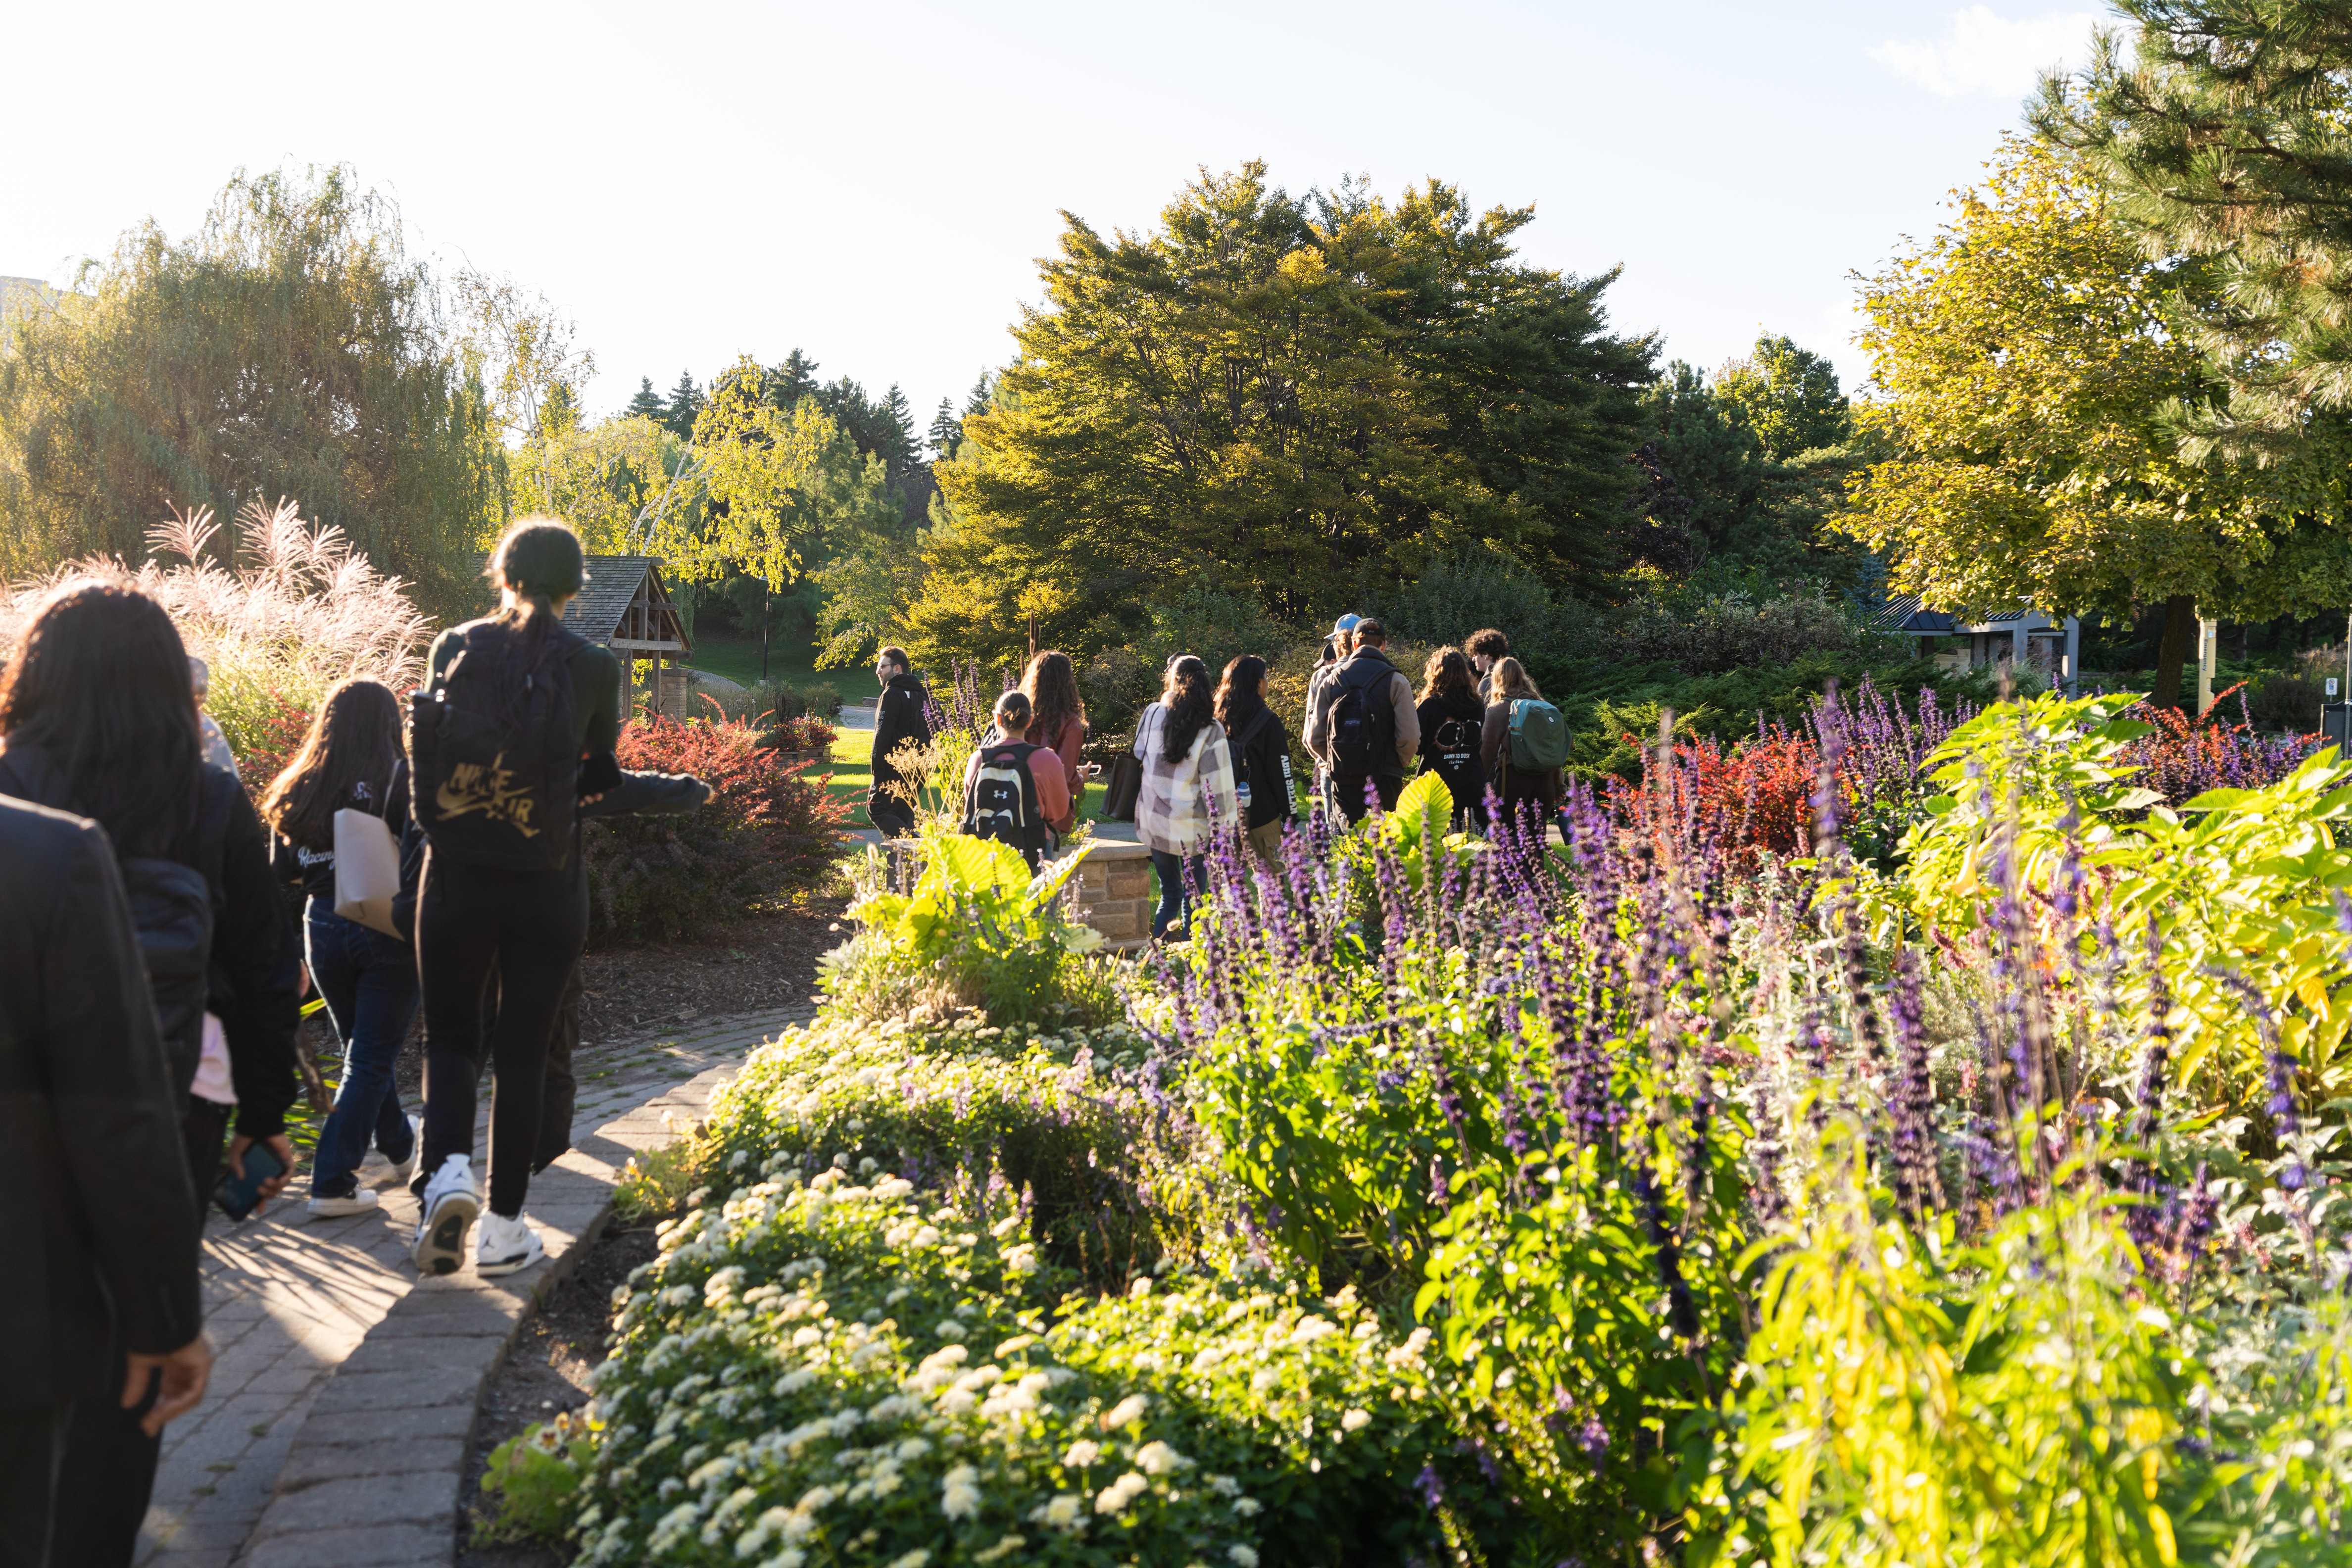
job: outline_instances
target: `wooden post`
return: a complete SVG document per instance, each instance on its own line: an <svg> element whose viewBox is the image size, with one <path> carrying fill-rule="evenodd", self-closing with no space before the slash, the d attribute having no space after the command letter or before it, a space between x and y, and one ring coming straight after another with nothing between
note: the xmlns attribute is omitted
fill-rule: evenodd
<svg viewBox="0 0 2352 1568"><path fill-rule="evenodd" d="M625 648L617 650L618 655L621 705L620 710L620 722L625 725L634 721L635 695L635 657L634 650Z"/></svg>

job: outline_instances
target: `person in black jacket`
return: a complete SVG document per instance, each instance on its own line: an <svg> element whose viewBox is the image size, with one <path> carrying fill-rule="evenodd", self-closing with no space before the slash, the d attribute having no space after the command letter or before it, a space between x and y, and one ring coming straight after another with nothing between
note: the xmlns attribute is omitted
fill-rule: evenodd
<svg viewBox="0 0 2352 1568"><path fill-rule="evenodd" d="M1442 647L1433 652L1425 662L1417 711L1421 732L1421 773L1437 773L1454 799L1455 822L1484 827L1486 773L1480 754L1485 705L1477 693L1472 664L1460 649Z"/></svg>
<svg viewBox="0 0 2352 1568"><path fill-rule="evenodd" d="M241 788L226 772L202 763L196 713L181 638L162 605L125 583L84 581L58 589L34 613L0 691L0 793L97 819L121 864L160 860L199 869L210 889L212 917L205 1010L218 1019L237 1107L227 1163L242 1173L244 1155L257 1143L268 1144L288 1172L294 1163L283 1120L297 1093L294 1039L299 1016L299 965L269 864L268 838ZM130 1561L152 1489L160 1444L145 1422L108 1396L81 1399L70 1422L59 1475L54 1552L58 1561L103 1568ZM188 1163L180 1222L191 1247L219 1153L220 1125L188 1100L196 1061L191 1053L168 1069ZM118 1365L143 1350L121 1337L112 1351ZM283 1189L283 1175L263 1185L265 1197Z"/></svg>
<svg viewBox="0 0 2352 1568"><path fill-rule="evenodd" d="M1266 663L1255 656L1240 656L1227 664L1215 697L1215 717L1225 731L1232 754L1236 796L1253 851L1268 868L1277 864L1285 830L1294 817L1294 789L1288 737L1279 718L1265 700L1269 683Z"/></svg>
<svg viewBox="0 0 2352 1568"><path fill-rule="evenodd" d="M877 656L876 675L884 685L876 707L876 727L871 759L872 786L867 808L870 822L887 836L912 833L916 825L908 782L887 759L903 743L928 744L932 735L926 713L928 694L920 681L910 672L907 652L895 645L883 647Z"/></svg>
<svg viewBox="0 0 2352 1568"><path fill-rule="evenodd" d="M201 1330L196 1233L187 1221L194 1203L176 1133L173 1090L124 892L104 832L85 819L0 797L0 1179L17 1198L0 1223L15 1288L0 1292L0 1565L83 1562L50 1550L54 1485L69 1414L79 1401L146 1399L150 1382L162 1384L142 1421L150 1436L203 1398L212 1358ZM110 1338L122 1363L110 1364Z"/></svg>
<svg viewBox="0 0 2352 1568"><path fill-rule="evenodd" d="M302 747L268 787L261 811L275 829L279 872L305 892L305 952L310 973L344 1052L333 1109L319 1135L308 1207L313 1216L332 1217L375 1211L381 1199L356 1176L371 1142L390 1163L396 1183L409 1180L417 1156L419 1124L404 1112L393 1075L419 1000L417 964L408 940L370 928L336 913L336 817L346 808L375 816L396 839L411 816L398 700L389 688L375 680L352 677L333 686L320 703Z"/></svg>

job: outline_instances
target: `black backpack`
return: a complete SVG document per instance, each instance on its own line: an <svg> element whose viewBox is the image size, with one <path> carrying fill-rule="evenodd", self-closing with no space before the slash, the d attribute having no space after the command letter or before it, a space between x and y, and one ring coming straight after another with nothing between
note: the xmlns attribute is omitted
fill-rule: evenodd
<svg viewBox="0 0 2352 1568"><path fill-rule="evenodd" d="M532 658L526 658L521 632L500 622L478 621L463 627L463 646L433 687L412 696L408 739L415 818L437 858L510 871L559 870L570 864L579 761L572 732L574 703L569 663L586 640L558 625ZM502 722L501 694L521 693L514 722Z"/></svg>
<svg viewBox="0 0 2352 1568"><path fill-rule="evenodd" d="M1352 659L1332 678L1339 689L1331 714L1332 773L1341 775L1365 775L1396 769L1394 710L1388 694L1389 682L1397 671L1386 659Z"/></svg>
<svg viewBox="0 0 2352 1568"><path fill-rule="evenodd" d="M982 750L966 793L963 831L970 836L1005 843L1022 853L1034 871L1046 845L1046 825L1043 822L1028 759L1042 748L1024 742L1009 742Z"/></svg>
<svg viewBox="0 0 2352 1568"><path fill-rule="evenodd" d="M207 794L194 827L194 865L164 858L118 857L118 866L136 933L177 1103L184 1110L202 1052L203 1023L211 990L213 937L220 895L222 847L226 830L231 795L238 786L224 773L215 783L207 770Z"/></svg>

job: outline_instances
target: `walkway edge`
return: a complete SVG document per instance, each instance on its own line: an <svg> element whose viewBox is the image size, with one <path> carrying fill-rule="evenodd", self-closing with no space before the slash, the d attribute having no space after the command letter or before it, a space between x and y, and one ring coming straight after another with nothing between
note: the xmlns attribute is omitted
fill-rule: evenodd
<svg viewBox="0 0 2352 1568"><path fill-rule="evenodd" d="M547 1261L504 1279L482 1280L467 1268L452 1276L419 1279L327 1380L293 1438L275 1490L237 1561L241 1568L445 1568L456 1558L463 1465L483 1392L501 1365L522 1323L569 1274L606 1226L621 1170L632 1155L670 1142L677 1123L690 1125L703 1117L713 1093L740 1068L731 1062L710 1068L596 1129L552 1167L534 1178L527 1212L547 1249Z"/></svg>

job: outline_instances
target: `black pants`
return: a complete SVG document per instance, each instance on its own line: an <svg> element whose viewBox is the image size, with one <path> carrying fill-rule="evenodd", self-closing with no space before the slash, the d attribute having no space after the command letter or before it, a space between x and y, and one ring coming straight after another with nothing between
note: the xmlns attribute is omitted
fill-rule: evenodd
<svg viewBox="0 0 2352 1568"><path fill-rule="evenodd" d="M124 1348L118 1342L109 1350L109 1387L74 1402L66 1432L55 1495L51 1554L60 1568L129 1568L151 1500L160 1458L161 1436L148 1436L139 1425L160 1393L161 1373L151 1373L146 1392L137 1405L126 1410L119 1401L128 1370ZM0 1562L8 1561L0 1547Z"/></svg>
<svg viewBox="0 0 2352 1568"><path fill-rule="evenodd" d="M51 1530L56 1514L55 1495L70 1405L0 1408L0 1568L44 1568L52 1561L68 1564L76 1559L51 1552Z"/></svg>
<svg viewBox="0 0 2352 1568"><path fill-rule="evenodd" d="M223 1165L224 1145L234 1108L191 1096L182 1121L189 1168L196 1199L196 1222L200 1231L207 1215Z"/></svg>
<svg viewBox="0 0 2352 1568"><path fill-rule="evenodd" d="M579 1037L584 988L581 963L574 960L550 1034L544 1072L540 1127L533 1163L534 1173L544 1169L571 1149L571 1132L576 1110L577 1084L573 1065Z"/></svg>
<svg viewBox="0 0 2352 1568"><path fill-rule="evenodd" d="M1349 824L1359 823L1367 813L1366 785L1368 778L1377 791L1382 811L1393 810L1405 781L1402 777L1389 774L1360 775L1333 774L1331 784L1335 804Z"/></svg>
<svg viewBox="0 0 2352 1568"><path fill-rule="evenodd" d="M520 1214L539 1148L549 1044L559 1006L584 945L587 917L586 884L581 861L560 872L513 872L448 863L428 855L417 906L417 949L425 1026L424 1148L417 1180L422 1184L451 1155L472 1155L477 1080L486 1050L497 1078L488 1154L490 1210L508 1218ZM500 981L496 1021L485 1035L482 1011L494 962Z"/></svg>

